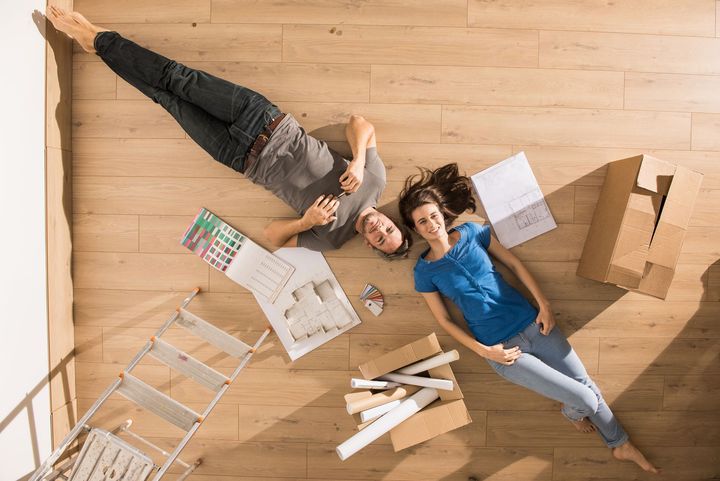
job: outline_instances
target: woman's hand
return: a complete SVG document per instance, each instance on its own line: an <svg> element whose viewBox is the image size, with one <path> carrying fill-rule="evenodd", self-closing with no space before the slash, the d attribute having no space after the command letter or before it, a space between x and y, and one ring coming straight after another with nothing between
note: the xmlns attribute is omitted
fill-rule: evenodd
<svg viewBox="0 0 720 481"><path fill-rule="evenodd" d="M505 349L503 344L497 344L492 346L488 346L482 355L487 358L498 363L506 365L511 365L523 354L518 346L507 349Z"/></svg>
<svg viewBox="0 0 720 481"><path fill-rule="evenodd" d="M538 316L536 318L535 322L540 325L540 333L547 336L552 330L555 326L556 322L552 310L549 305L544 305L540 307Z"/></svg>
<svg viewBox="0 0 720 481"><path fill-rule="evenodd" d="M346 170L339 180L342 189L348 193L353 193L357 191L362 184L364 175L364 165L353 160L348 166Z"/></svg>
<svg viewBox="0 0 720 481"><path fill-rule="evenodd" d="M303 216L302 219L308 229L318 225L325 225L337 219L334 214L339 206L339 200L331 195L321 195L306 211Z"/></svg>

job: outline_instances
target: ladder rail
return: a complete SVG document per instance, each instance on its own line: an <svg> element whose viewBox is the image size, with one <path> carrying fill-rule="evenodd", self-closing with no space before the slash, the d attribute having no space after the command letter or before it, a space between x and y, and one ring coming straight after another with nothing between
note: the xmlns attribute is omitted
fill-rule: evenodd
<svg viewBox="0 0 720 481"><path fill-rule="evenodd" d="M225 385L218 391L213 399L208 405L203 413L200 421L196 422L186 434L155 476L152 481L159 481L192 437L197 430L201 425L203 420L207 417L236 378L245 366L257 349L271 332L271 328L267 328L261 336L243 358L240 364L235 370L230 378L231 383Z"/></svg>

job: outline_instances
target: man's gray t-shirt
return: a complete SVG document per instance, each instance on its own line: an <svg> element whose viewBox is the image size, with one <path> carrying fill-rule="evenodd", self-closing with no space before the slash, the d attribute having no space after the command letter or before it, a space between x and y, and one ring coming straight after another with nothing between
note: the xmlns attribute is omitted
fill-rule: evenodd
<svg viewBox="0 0 720 481"><path fill-rule="evenodd" d="M280 123L257 159L243 174L251 181L266 188L302 215L320 195L330 194L337 195L342 192L339 180L350 162L329 148L326 143L308 135L291 115L287 115ZM367 150L363 182L358 191L342 198L335 214L336 220L324 226L316 226L309 230L298 234L298 246L317 251L337 249L356 234L355 223L361 212L368 207L375 207L386 185L385 168L374 147Z"/></svg>

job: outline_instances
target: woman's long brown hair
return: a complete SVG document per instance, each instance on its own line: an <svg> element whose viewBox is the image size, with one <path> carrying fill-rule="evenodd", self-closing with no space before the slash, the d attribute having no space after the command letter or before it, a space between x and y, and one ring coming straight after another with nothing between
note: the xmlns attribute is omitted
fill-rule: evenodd
<svg viewBox="0 0 720 481"><path fill-rule="evenodd" d="M399 208L402 219L405 225L414 230L415 225L411 214L416 208L426 204L432 203L436 204L443 215L447 226L451 225L464 211L476 212L476 204L473 196L471 182L468 176L460 175L457 163L451 163L433 170L420 167L420 173L407 178L399 200Z"/></svg>

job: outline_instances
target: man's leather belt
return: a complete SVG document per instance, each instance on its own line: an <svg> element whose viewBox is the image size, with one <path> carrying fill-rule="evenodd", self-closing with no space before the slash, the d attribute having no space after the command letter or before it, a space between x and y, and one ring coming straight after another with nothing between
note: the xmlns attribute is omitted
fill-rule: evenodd
<svg viewBox="0 0 720 481"><path fill-rule="evenodd" d="M271 135L285 117L286 113L282 113L269 123L257 137L249 150L245 161L244 170L246 171L256 160L268 142Z"/></svg>

